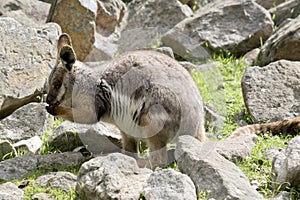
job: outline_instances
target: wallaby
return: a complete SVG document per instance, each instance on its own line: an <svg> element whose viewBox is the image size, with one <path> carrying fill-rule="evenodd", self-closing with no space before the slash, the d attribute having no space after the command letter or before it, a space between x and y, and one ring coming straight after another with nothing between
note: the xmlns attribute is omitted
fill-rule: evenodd
<svg viewBox="0 0 300 200"><path fill-rule="evenodd" d="M118 56L107 63L107 69L103 71L89 68L82 63L76 60L76 55L72 47L71 39L68 34L63 34L59 37L58 44L58 56L57 63L54 67L49 77L49 86L46 103L50 104L46 108L49 113L55 116L60 116L64 119L80 123L88 124L95 123L101 120L115 124L122 131L122 145L124 153L137 157L138 145L138 141L142 140L146 142L150 152L150 162L153 167L164 165L167 163L167 156L166 145L170 142L175 142L176 138L180 135L188 134L197 138L201 141L205 141L203 101L196 85L189 73L174 59L164 54L155 51L147 50L140 50L128 52Z"/></svg>

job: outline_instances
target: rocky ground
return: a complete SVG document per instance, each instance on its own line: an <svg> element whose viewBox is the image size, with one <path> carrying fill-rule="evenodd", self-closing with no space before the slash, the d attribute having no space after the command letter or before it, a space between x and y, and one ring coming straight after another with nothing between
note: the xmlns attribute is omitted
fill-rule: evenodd
<svg viewBox="0 0 300 200"><path fill-rule="evenodd" d="M167 169L154 171L138 167L135 160L120 153L120 135L118 130L110 125L102 123L89 126L63 122L55 130L53 135L46 137L56 122L45 110L44 93L47 87L47 78L56 61L56 45L58 36L63 32L70 33L79 59L91 66L104 66L106 61L125 51L144 48L157 49L179 59L188 70L206 70L210 67L194 63L207 63L216 54L232 55L243 58L248 65L242 80L242 86L244 101L253 122L257 123L292 118L300 115L300 84L300 66L299 23L300 3L296 0L285 1L275 0L254 1L214 0L207 1L149 0L136 0L125 2L118 0L96 1L64 0L60 1L44 0L0 1L0 159L0 199L23 199L26 182L17 186L11 180L21 180L38 169L49 169L54 172L41 175L35 180L34 184L51 188L60 188L64 192L76 191L80 199L197 199L203 192L210 191L210 199L265 199L256 190L243 173L232 161L243 159L250 155L258 136L247 135L215 142L202 143L188 136L180 136L175 153L179 170ZM296 136L287 144L286 148L272 156L274 181L288 191L289 187L299 188L300 180L300 137ZM222 117L208 117L218 115L207 108L206 119L222 124ZM60 170L75 166L81 167L77 175ZM30 198L34 199L56 199L43 192ZM47 153L46 148L59 150L60 153ZM285 193L281 193L274 199L286 199ZM31 152L24 155L19 153L24 151ZM106 156L95 156L101 153Z"/></svg>

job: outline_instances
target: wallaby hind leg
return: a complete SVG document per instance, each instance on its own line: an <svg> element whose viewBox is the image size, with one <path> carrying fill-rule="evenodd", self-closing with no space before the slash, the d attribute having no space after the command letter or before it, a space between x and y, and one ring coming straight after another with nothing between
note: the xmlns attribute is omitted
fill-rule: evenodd
<svg viewBox="0 0 300 200"><path fill-rule="evenodd" d="M156 135L148 139L147 142L150 152L150 167L153 168L160 166L164 166L168 164L167 144L166 140L162 137L160 137L166 134L161 132Z"/></svg>
<svg viewBox="0 0 300 200"><path fill-rule="evenodd" d="M124 154L128 155L137 159L138 157L137 142L135 138L130 136L129 136L123 132L121 132L122 136L122 150Z"/></svg>

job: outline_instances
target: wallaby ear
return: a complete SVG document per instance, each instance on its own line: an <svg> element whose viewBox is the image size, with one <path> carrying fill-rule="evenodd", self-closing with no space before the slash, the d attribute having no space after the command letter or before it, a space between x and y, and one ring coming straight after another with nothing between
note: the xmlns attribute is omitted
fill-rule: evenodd
<svg viewBox="0 0 300 200"><path fill-rule="evenodd" d="M62 33L64 34L61 34L58 40L57 48L59 52L63 46L68 45L72 47L72 43L71 38L67 33Z"/></svg>
<svg viewBox="0 0 300 200"><path fill-rule="evenodd" d="M68 45L63 46L60 50L60 51L59 55L62 62L67 69L67 70L71 71L72 67L76 60L76 55L72 47Z"/></svg>

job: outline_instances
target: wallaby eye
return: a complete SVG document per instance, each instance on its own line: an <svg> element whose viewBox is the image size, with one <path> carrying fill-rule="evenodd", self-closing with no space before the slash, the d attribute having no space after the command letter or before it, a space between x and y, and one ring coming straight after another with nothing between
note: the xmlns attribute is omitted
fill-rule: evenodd
<svg viewBox="0 0 300 200"><path fill-rule="evenodd" d="M62 84L60 83L58 84L57 84L53 87L56 89L60 89Z"/></svg>

